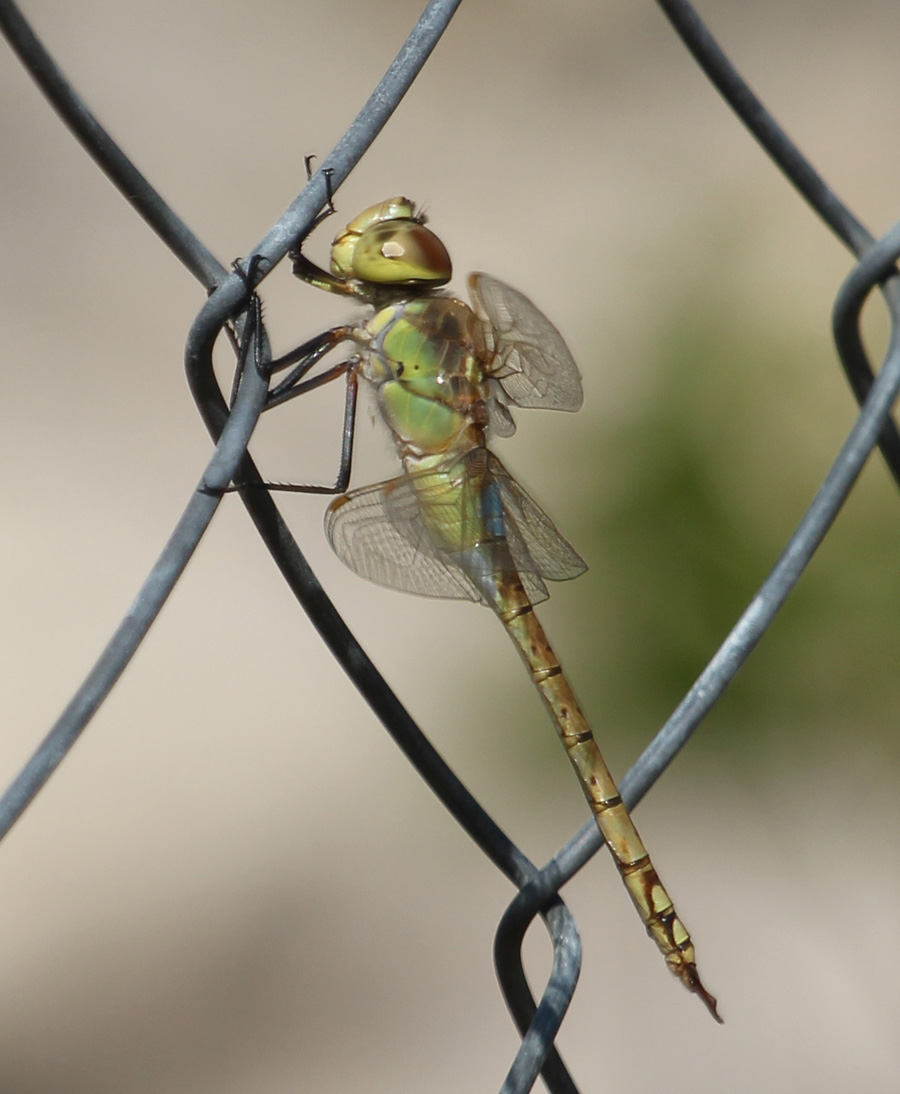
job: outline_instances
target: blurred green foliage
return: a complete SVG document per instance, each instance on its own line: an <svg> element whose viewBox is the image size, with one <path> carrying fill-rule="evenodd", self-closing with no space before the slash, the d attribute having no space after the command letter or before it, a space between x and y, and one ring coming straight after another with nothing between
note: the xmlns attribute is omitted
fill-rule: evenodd
<svg viewBox="0 0 900 1094"><path fill-rule="evenodd" d="M570 670L589 711L601 711L614 736L633 735L626 743L630 756L664 722L738 618L769 571L820 484L852 422L856 409L832 350L776 329L748 329L747 322L718 313L711 322L688 302L673 308L660 325L651 362L652 394L631 400L619 419L605 422L573 458L587 473L581 524L565 530L592 563L593 591L575 601L575 648ZM900 495L876 453L817 555L772 626L690 745L720 752L721 760L770 760L773 751L865 749L899 761L900 674L895 666L900 632ZM613 476L608 503L591 507L591 484Z"/></svg>

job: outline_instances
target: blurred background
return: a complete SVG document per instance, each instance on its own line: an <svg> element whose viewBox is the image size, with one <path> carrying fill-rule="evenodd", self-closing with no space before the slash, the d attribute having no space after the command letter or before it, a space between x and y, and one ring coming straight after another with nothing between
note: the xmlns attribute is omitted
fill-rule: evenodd
<svg viewBox="0 0 900 1094"><path fill-rule="evenodd" d="M0 848L0 1089L5 1094L496 1091L518 1044L492 973L491 938L512 891L422 785L325 650L285 588L237 500L227 498L170 603L86 736ZM779 175L708 84L650 1L468 2L381 138L337 196L339 214L309 241L309 255L324 262L332 234L366 205L401 192L423 203L454 258L459 293L468 270L485 269L528 293L564 332L582 369L587 400L578 416L519 412L517 436L497 449L591 565L587 576L556 589L540 614L620 776L682 697L764 578L818 487L856 414L828 335L831 301L852 260ZM558 1043L583 1091L896 1091L900 1085L898 698L900 500L877 455L780 618L684 753L638 811L641 831L696 940L701 971L727 1022L721 1029L672 979L645 935L606 856L597 857L564 891L585 939L585 971ZM183 338L205 295L86 158L5 47L0 52L3 517L0 538L0 776L6 785L64 706L133 598L199 477L211 447L182 378ZM249 252L304 183L303 156L331 149L390 62L421 8L411 0L112 2L26 0L24 11L102 122L223 263ZM361 641L451 765L532 859L542 862L586 819L582 797L510 644L488 611L379 590L344 570L323 541L321 497L281 498L298 540ZM877 235L897 218L900 9L894 3L705 1L699 9L733 60L837 192ZM253 447L270 479L327 482L338 464L341 392L322 391L268 416ZM296 282L285 266L265 282L267 320L278 352L347 317L347 306ZM396 473L388 441L362 413L355 471L357 486ZM540 988L550 949L536 930L528 966ZM869 318L873 353L885 342L877 301Z"/></svg>

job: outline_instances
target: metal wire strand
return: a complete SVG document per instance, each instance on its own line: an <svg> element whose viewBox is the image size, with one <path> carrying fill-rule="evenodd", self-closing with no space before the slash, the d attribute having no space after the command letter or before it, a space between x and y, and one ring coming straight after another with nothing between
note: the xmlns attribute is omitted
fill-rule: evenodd
<svg viewBox="0 0 900 1094"><path fill-rule="evenodd" d="M833 325L840 357L862 411L823 484L766 581L690 691L621 784L625 801L633 808L675 756L733 678L775 616L835 518L876 442L900 482L900 436L888 416L900 385L900 280L892 274L900 248L900 224L877 243L794 145L732 65L689 3L679 0L657 1L703 70L783 172L835 234L862 259L847 279L835 303ZM494 946L498 978L524 1040L501 1093L527 1092L540 1072L553 1094L570 1094L577 1089L552 1045L579 977L581 950L575 923L557 891L603 843L590 821L539 871L494 822L426 739L356 641L315 578L269 494L253 489L244 492L244 503L288 583L330 649L421 776L488 857L521 890L501 920ZM218 446L198 488L132 609L63 715L0 803L0 837L7 830L65 755L136 649L216 509L218 492L236 475L252 484L260 479L245 450L267 390L260 369L247 369L230 415L212 371L212 347L222 328L247 296L245 279L224 269L126 157L78 97L10 0L0 0L0 27L45 94L93 158L178 257L207 288L219 287L194 321L184 356L193 393ZM338 188L383 127L435 47L461 0L431 0L391 67L333 152L254 251L261 278L309 231L332 189ZM879 283L892 316L892 341L878 377L874 376L859 335L859 314L865 297ZM554 949L553 969L542 1000L535 1006L521 963L521 940L535 914L543 915ZM332 172L332 187L326 186L324 172ZM264 331L254 332L264 347Z"/></svg>
<svg viewBox="0 0 900 1094"><path fill-rule="evenodd" d="M202 284L211 290L226 270L171 208L119 147L90 111L36 35L12 0L0 0L0 28L9 43L61 119L89 154L159 237Z"/></svg>
<svg viewBox="0 0 900 1094"><path fill-rule="evenodd" d="M281 572L322 637L392 737L429 786L488 857L518 886L525 885L538 872L468 791L423 734L353 636L320 585L269 494L252 486L262 481L248 456L239 470L240 481L251 485L241 493L245 505ZM556 902L543 914L554 948L554 964L540 1016L544 1026L536 1028L523 1047L504 1088L509 1091L529 1089L541 1068L552 1094L568 1094L577 1089L553 1046L553 1038L575 989L580 965L580 941L571 914L562 902ZM368 147L413 79L409 67L422 64L435 43L412 50L413 33L382 82L337 148L324 162L322 170L335 167L335 188ZM185 359L190 385L213 437L226 419L227 409L212 370L211 348L217 332L227 316L236 287L226 281L204 306L189 335ZM304 235L325 203L325 194L315 189L321 170L254 252L272 261ZM446 20L457 4L444 4ZM429 24L433 35L439 29L432 18ZM395 97L389 110L388 95Z"/></svg>
<svg viewBox="0 0 900 1094"><path fill-rule="evenodd" d="M266 393L259 369L250 369L233 412L229 416L212 373L211 350L218 333L247 290L244 277L227 273L163 200L91 114L12 3L0 0L0 26L55 108L104 171L185 264L208 288L220 283L220 289L202 310L189 337L186 357L195 392L219 444L200 486L132 608L81 688L0 803L1 835L8 830L63 758L124 669L184 567L218 503L216 494L232 480ZM295 592L329 638L329 645L365 694L378 693L372 701L409 758L483 850L516 884L524 885L537 869L496 826L429 744L362 651L319 585L268 495L257 491L248 500L255 519ZM326 169L331 168L337 186L368 148L428 58L460 0L432 0L390 69L335 151L254 253L271 264L311 226L333 187L323 185ZM564 971L580 965L580 941L569 911L558 898L545 915L555 950L555 996L568 1002L578 976ZM556 1072L564 1081L551 1084L551 1089L575 1089L557 1057ZM244 456L242 476L250 481L255 471Z"/></svg>
<svg viewBox="0 0 900 1094"><path fill-rule="evenodd" d="M635 807L686 743L699 724L721 696L777 614L832 525L875 446L900 389L900 305L890 299L891 337L885 360L856 421L818 492L771 572L721 646L677 708L621 783L622 796L630 809ZM510 997L521 977L521 943L531 920L553 892L568 881L604 843L592 820L549 861L533 884L516 896L500 924L494 952L503 952L507 965L499 977L510 1006L526 1016L530 1012L520 996ZM835 301L833 324L841 357L849 345L853 352L863 352L859 328L860 314L865 299L900 257L900 222L864 255L848 276Z"/></svg>
<svg viewBox="0 0 900 1094"><path fill-rule="evenodd" d="M476 802L428 742L351 633L318 582L268 492L251 488L242 492L244 503L286 580L325 641L383 723L438 796L499 868L517 884L526 884L536 869ZM460 0L433 0L388 71L334 152L326 158L322 169L335 165L335 186L365 152L424 64ZM194 395L214 438L228 419L228 410L212 369L212 346L231 309L241 278L233 274L206 303L192 326L185 353L186 368ZM326 197L320 170L254 253L271 256L288 238L294 244L299 224L300 234L312 224ZM248 456L240 468L240 481L251 484L262 481Z"/></svg>
<svg viewBox="0 0 900 1094"><path fill-rule="evenodd" d="M874 237L824 180L758 98L724 53L688 0L656 0L689 51L716 88L785 176L838 238L859 258L874 242ZM853 355L841 358L846 376L858 403L862 404L872 385L873 374L865 355ZM900 485L900 434L892 420L886 420L879 441L881 452L896 482ZM900 299L900 281L884 286L884 290L895 302Z"/></svg>
<svg viewBox="0 0 900 1094"><path fill-rule="evenodd" d="M522 1043L501 1090L501 1094L521 1094L530 1090L539 1073L552 1094L571 1094L578 1091L553 1044L574 993L581 967L581 947L579 938L569 939L563 932L568 924L561 922L554 936L554 965L540 1003L536 1004L527 981L521 959L521 947L524 934L534 917L534 911L528 915L521 934L505 927L508 916L519 917L514 901L502 919L495 938L494 961L500 987L521 1036ZM557 910L553 902L560 900L551 887L546 884L542 907L552 901L547 916L551 929L556 928ZM532 885L541 886L543 871L521 892L532 895ZM532 906L527 896L526 905Z"/></svg>
<svg viewBox="0 0 900 1094"><path fill-rule="evenodd" d="M247 369L233 413L227 414L212 372L211 348L219 331L247 291L243 278L228 273L165 202L93 116L11 1L0 0L0 27L53 106L111 180L177 256L208 289L229 282L202 311L189 340L186 354L195 392L219 443L198 489L130 611L78 692L0 802L0 838L6 833L54 771L113 686L140 643L190 557L218 505L217 495L234 477L267 391L259 369ZM361 671L365 690L377 689L383 716L394 726L406 753L473 834L480 846L520 885L536 872L535 868L492 822L433 750L370 663L365 673L366 657L328 600L268 497L258 491L249 504L292 586L332 638L331 646L353 676ZM329 168L336 188L373 141L431 53L459 2L431 2L381 83L334 152L255 252L271 266L311 226L330 189L321 185ZM571 915L559 899L546 915L554 950L556 996L568 1004L578 974L566 976L566 969L580 964L580 942ZM575 1089L557 1057L556 1072L563 1082L551 1082L551 1089ZM242 475L252 479L253 470L245 458Z"/></svg>
<svg viewBox="0 0 900 1094"><path fill-rule="evenodd" d="M217 509L222 492L232 478L265 403L267 384L257 369L247 368L244 374L234 409L198 486L163 550L130 608L86 678L31 758L0 800L0 840L5 835L62 761L107 696L139 646L188 562Z"/></svg>
<svg viewBox="0 0 900 1094"><path fill-rule="evenodd" d="M900 437L889 417L900 386L900 365L896 343L900 316L900 279L893 273L900 250L900 235L895 227L878 243L813 168L740 76L689 3L678 0L657 0L692 54L729 104L819 216L853 252L864 256L851 272L835 301L833 327L839 358L862 410L823 484L769 576L690 690L623 780L620 789L629 808L635 807L679 752L739 670L782 606L836 517L877 442L896 480L900 481ZM520 945L537 910L596 853L604 841L591 820L545 866L537 879L515 897L498 927L494 954L502 989L519 1028L534 1015L534 1005L524 986ZM892 341L877 381L864 349L858 323L863 301L876 284L881 287L892 321Z"/></svg>

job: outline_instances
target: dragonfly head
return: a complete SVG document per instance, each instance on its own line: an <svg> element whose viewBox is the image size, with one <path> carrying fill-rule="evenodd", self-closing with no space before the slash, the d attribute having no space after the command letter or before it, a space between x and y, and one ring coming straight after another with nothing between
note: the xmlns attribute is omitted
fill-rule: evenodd
<svg viewBox="0 0 900 1094"><path fill-rule="evenodd" d="M452 274L452 265L446 249L441 241L424 223L424 218L416 213L415 204L403 197L396 197L370 207L354 219L336 237L332 245L331 272L342 279L355 279L377 286L407 286L429 288L447 284Z"/></svg>

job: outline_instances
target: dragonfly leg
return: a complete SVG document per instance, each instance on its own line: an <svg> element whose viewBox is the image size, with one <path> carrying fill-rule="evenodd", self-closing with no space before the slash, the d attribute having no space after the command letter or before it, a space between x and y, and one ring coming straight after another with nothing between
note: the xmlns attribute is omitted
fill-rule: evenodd
<svg viewBox="0 0 900 1094"><path fill-rule="evenodd" d="M292 263L292 271L295 276L315 287L334 293L346 296L359 296L359 290L355 283L339 278L324 270L309 259L299 249L288 253Z"/></svg>
<svg viewBox="0 0 900 1094"><path fill-rule="evenodd" d="M322 173L325 180L327 204L314 220L307 234L309 234L326 219L337 212L334 202L333 185L334 168L323 168ZM317 157L313 154L304 156L304 164L308 181L311 181L313 176L312 163Z"/></svg>
<svg viewBox="0 0 900 1094"><path fill-rule="evenodd" d="M260 373L270 376L293 365L297 366L271 390L267 399L267 409L340 375L344 369L335 372L331 370L316 382L303 385L299 382L325 355L342 342L354 338L355 327L348 325L342 325L320 333L282 356L263 362L261 344L255 350L256 367ZM248 259L246 271L237 259L231 264L247 286L251 301L245 326L239 341L231 324L226 328L237 353L237 366L232 388L232 403L255 335L262 331L262 306L258 296L252 290L256 270L262 257L255 254Z"/></svg>
<svg viewBox="0 0 900 1094"><path fill-rule="evenodd" d="M233 326L229 324L226 328L230 339L237 352L237 360L229 400L230 408L234 405L239 385L244 372L251 349L253 353L254 366L259 374L266 375L267 367L263 359L263 348L266 342L264 337L261 300L257 294L251 291L250 301L241 338L238 340Z"/></svg>
<svg viewBox="0 0 900 1094"><path fill-rule="evenodd" d="M314 365L341 342L349 340L353 337L354 328L348 325L343 325L321 333L288 353L270 362L267 369L271 375L295 364L290 373L271 389L268 399L268 405L273 406L293 397L292 390L296 387L303 387L299 383Z"/></svg>
<svg viewBox="0 0 900 1094"><path fill-rule="evenodd" d="M348 325L335 327L318 335L278 358L263 360L262 307L258 294L252 293L247 319L239 344L233 330L229 332L233 342L237 343L238 358L232 393L232 404L252 348L254 364L258 371L269 377L285 369L290 369L287 375L270 389L264 410L269 410L345 375L346 387L340 465L334 485L254 483L233 485L226 492L243 488L324 494L339 494L346 490L350 477L358 391L357 358L351 357L330 367L317 376L307 377L308 372L336 346L354 337L355 327ZM235 261L234 266L250 289L259 257L254 255L249 259L245 270Z"/></svg>
<svg viewBox="0 0 900 1094"><path fill-rule="evenodd" d="M239 384L244 371L251 346L253 350L255 367L260 375L266 375L269 367L264 360L264 347L268 346L264 334L261 300L254 290L257 270L263 261L262 256L253 253L247 261L246 269L242 268L240 259L235 259L232 263L232 268L244 282L249 298L244 326L239 339L233 320L224 327L237 356L237 362L230 395L229 406L233 406Z"/></svg>
<svg viewBox="0 0 900 1094"><path fill-rule="evenodd" d="M284 395L282 402L313 389L342 375L346 375L346 389L340 463L335 483L330 485L262 483L249 484L244 488L263 489L271 491L332 495L345 493L349 482L352 465L352 456L355 428L358 388L358 379L355 360L351 359L334 366L322 375L303 382ZM242 488L240 483L227 491Z"/></svg>
<svg viewBox="0 0 900 1094"><path fill-rule="evenodd" d="M329 273L311 261L302 254L301 248L306 235L295 249L288 253L292 263L292 271L297 277L318 288L343 295L357 295L358 289L348 282ZM325 168L321 171L325 179L327 200L326 206L313 222L307 236L321 223L336 212L333 199L332 181L334 172L333 168ZM304 159L308 181L312 178L311 170L312 162L316 157L308 154Z"/></svg>

